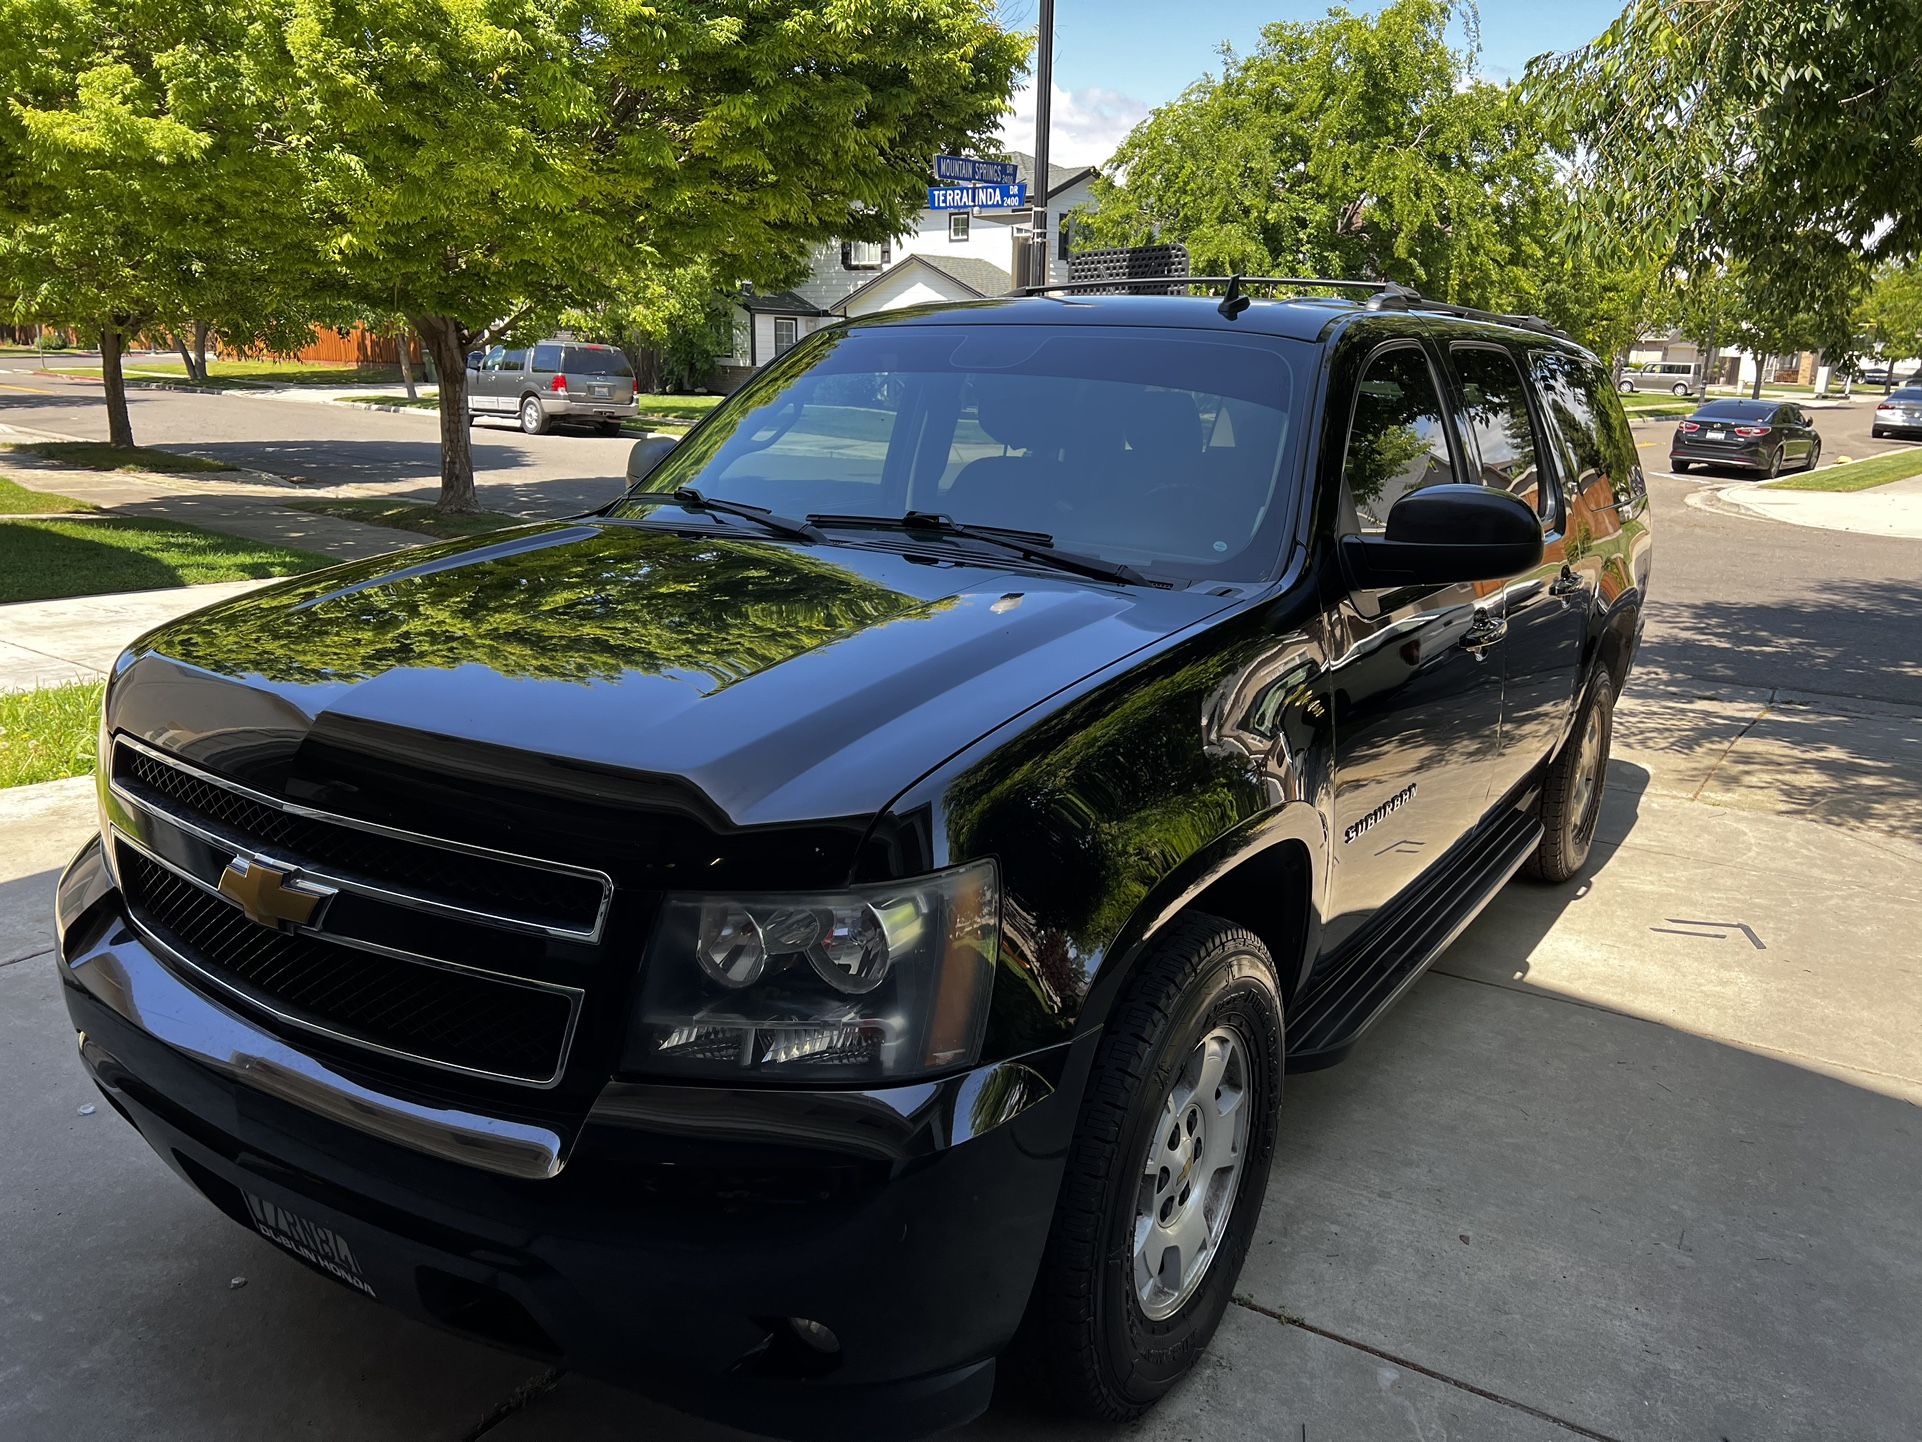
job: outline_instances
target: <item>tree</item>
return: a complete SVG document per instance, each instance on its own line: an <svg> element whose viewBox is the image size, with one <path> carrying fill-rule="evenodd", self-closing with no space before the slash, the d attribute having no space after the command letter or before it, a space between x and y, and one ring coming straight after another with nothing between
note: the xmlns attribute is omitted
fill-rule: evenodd
<svg viewBox="0 0 1922 1442"><path fill-rule="evenodd" d="M1098 244L1142 244L1158 238L1185 242L1198 272L1230 271L1394 279L1442 299L1505 308L1536 290L1529 270L1546 244L1537 220L1556 188L1555 160L1539 125L1512 90L1476 78L1473 9L1439 0L1398 0L1370 18L1336 10L1319 22L1270 24L1248 57L1223 48L1223 74L1200 81L1137 127L1115 154L1116 178L1101 183L1092 229ZM1469 26L1470 48L1452 49L1446 31L1458 19Z"/></svg>
<svg viewBox="0 0 1922 1442"><path fill-rule="evenodd" d="M1745 263L1730 268L1726 315L1730 341L1754 354L1756 370L1751 394L1759 399L1768 358L1812 349L1841 355L1853 348L1852 298L1860 286L1860 266L1847 264L1849 257L1835 257L1830 275L1813 285L1804 278L1786 279L1778 267L1759 267Z"/></svg>
<svg viewBox="0 0 1922 1442"><path fill-rule="evenodd" d="M1922 356L1922 268L1914 264L1885 265L1874 273L1856 315L1861 334L1890 364L1891 374L1885 390L1893 387L1895 362Z"/></svg>
<svg viewBox="0 0 1922 1442"><path fill-rule="evenodd" d="M311 254L293 198L301 192L288 150L272 142L277 112L245 58L248 34L244 9L195 0L123 5L104 0L0 0L0 88L9 98L0 119L0 299L14 319L73 324L99 337L111 444L133 445L120 359L127 339L147 328L215 323L242 345L286 333L303 257Z"/></svg>
<svg viewBox="0 0 1922 1442"><path fill-rule="evenodd" d="M933 154L988 143L1026 53L1026 40L1000 30L986 0L429 0L401 7L370 0L237 0L263 14L253 43L272 48L289 136L308 171L309 193L324 222L323 248L344 270L349 299L370 312L401 311L418 331L440 375L443 510L475 507L465 396L465 353L572 306L606 304L635 276L709 258L725 274L751 280L789 273L809 243L836 235L875 240L903 230L920 205Z"/></svg>
<svg viewBox="0 0 1922 1442"><path fill-rule="evenodd" d="M602 306L565 315L562 322L592 338L620 346L634 363L640 389L678 391L705 386L718 358L733 352L732 304L711 262L700 262L676 269L655 271L638 277L622 295Z"/></svg>
<svg viewBox="0 0 1922 1442"><path fill-rule="evenodd" d="M1708 384L1723 345L1733 337L1736 327L1736 311L1739 301L1735 278L1726 264L1706 262L1677 277L1674 289L1674 321L1681 334L1696 345L1702 357L1697 389L1698 396L1706 398Z"/></svg>
<svg viewBox="0 0 1922 1442"><path fill-rule="evenodd" d="M1821 318L1823 330L1837 329L1833 264L1837 257L1905 258L1922 250L1922 11L1914 0L1809 0L1632 0L1619 19L1586 47L1532 65L1527 88L1581 140L1580 175L1605 208L1594 217L1688 270L1715 260L1739 260L1773 293L1772 307Z"/></svg>

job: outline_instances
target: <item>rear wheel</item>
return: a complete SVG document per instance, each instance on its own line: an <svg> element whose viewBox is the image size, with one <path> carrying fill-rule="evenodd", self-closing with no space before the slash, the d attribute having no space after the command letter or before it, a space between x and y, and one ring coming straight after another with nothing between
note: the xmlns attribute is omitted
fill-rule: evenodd
<svg viewBox="0 0 1922 1442"><path fill-rule="evenodd" d="M1217 917L1196 914L1176 922L1152 947L1102 1032L1043 1262L1014 1358L1040 1400L1073 1414L1115 1423L1143 1414L1194 1365L1223 1316L1258 1220L1274 1144L1284 1049L1282 1013L1272 960L1258 937Z"/></svg>
<svg viewBox="0 0 1922 1442"><path fill-rule="evenodd" d="M1671 458L1671 469L1678 474L1685 474L1691 470L1693 462Z"/></svg>
<svg viewBox="0 0 1922 1442"><path fill-rule="evenodd" d="M1596 677L1570 739L1548 767L1536 811L1544 826L1544 837L1522 868L1525 875L1549 882L1567 881L1581 869L1591 850L1603 794L1612 734L1612 713L1615 697L1612 679L1605 669Z"/></svg>
<svg viewBox="0 0 1922 1442"><path fill-rule="evenodd" d="M1618 390L1624 395L1636 393L1634 383L1626 379L1622 379L1618 384Z"/></svg>
<svg viewBox="0 0 1922 1442"><path fill-rule="evenodd" d="M1691 393L1691 388L1685 383L1678 383L1672 386L1672 394L1678 397L1688 397Z"/></svg>
<svg viewBox="0 0 1922 1442"><path fill-rule="evenodd" d="M1881 427L1872 427L1872 438L1877 439L1884 438L1886 433Z"/></svg>
<svg viewBox="0 0 1922 1442"><path fill-rule="evenodd" d="M1782 470L1783 446L1778 445L1771 453L1765 473L1765 478L1771 480L1780 476Z"/></svg>
<svg viewBox="0 0 1922 1442"><path fill-rule="evenodd" d="M519 412L520 426L524 433L531 435L543 434L548 428L549 422L543 405L537 396L529 395L523 398Z"/></svg>

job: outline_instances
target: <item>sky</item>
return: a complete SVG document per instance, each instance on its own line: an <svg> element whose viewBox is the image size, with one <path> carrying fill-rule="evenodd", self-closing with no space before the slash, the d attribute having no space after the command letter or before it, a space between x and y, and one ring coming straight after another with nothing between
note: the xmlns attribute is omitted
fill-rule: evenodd
<svg viewBox="0 0 1922 1442"><path fill-rule="evenodd" d="M1326 14L1329 5L1311 0L1191 0L1185 5L1132 0L1057 0L1051 151L1054 164L1101 164L1132 128L1154 107L1176 98L1191 81L1220 68L1219 46L1224 40L1244 54L1255 47L1262 25L1279 20L1314 20ZM1481 0L1481 73L1497 82L1518 78L1529 59L1541 52L1571 49L1598 34L1621 10L1626 0ZM1034 93L1031 81L1016 97L1016 110L1002 130L1006 145L1026 153L1034 149ZM1033 29L1039 12L1035 0L1001 0L999 15L1008 27ZM1382 6L1362 0L1348 8L1370 14Z"/></svg>

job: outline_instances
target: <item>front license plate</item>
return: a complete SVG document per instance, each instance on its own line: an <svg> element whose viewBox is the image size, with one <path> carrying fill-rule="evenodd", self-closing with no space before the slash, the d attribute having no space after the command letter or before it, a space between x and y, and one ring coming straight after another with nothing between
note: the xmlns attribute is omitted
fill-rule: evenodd
<svg viewBox="0 0 1922 1442"><path fill-rule="evenodd" d="M1706 439L1713 441L1724 441L1728 439L1728 432L1721 430L1711 430L1706 433Z"/></svg>
<svg viewBox="0 0 1922 1442"><path fill-rule="evenodd" d="M347 1240L331 1229L309 1220L253 1193L242 1191L254 1225L263 1237L371 1298L376 1294L361 1272L360 1264Z"/></svg>

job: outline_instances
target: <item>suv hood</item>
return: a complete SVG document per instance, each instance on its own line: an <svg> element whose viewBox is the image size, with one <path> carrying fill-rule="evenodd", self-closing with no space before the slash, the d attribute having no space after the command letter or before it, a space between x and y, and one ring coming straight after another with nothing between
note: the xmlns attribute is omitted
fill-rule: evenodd
<svg viewBox="0 0 1922 1442"><path fill-rule="evenodd" d="M146 685L116 685L113 721L211 766L266 783L310 739L455 760L462 751L525 754L540 765L674 779L739 826L877 814L903 787L992 728L1101 667L1232 604L1217 594L1114 586L956 559L853 546L816 547L598 521L541 526L332 569L212 607L150 633L132 648L130 682L144 675L165 688L165 704L140 704Z"/></svg>

